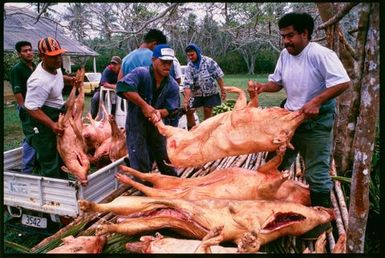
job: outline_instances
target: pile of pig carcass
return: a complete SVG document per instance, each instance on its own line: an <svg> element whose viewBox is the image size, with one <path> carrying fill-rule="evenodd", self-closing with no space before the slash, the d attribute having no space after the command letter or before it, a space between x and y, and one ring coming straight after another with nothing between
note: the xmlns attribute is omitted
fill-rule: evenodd
<svg viewBox="0 0 385 258"><path fill-rule="evenodd" d="M61 169L75 176L83 185L87 184L87 175L90 170L90 165L94 165L98 168L102 167L109 163L127 155L126 141L124 130L119 129L113 116L108 114L101 99L100 106L102 110L101 114L101 118L92 119L91 114L86 115L90 123L83 123L82 115L84 108L84 92L83 88L84 74L84 68L77 70L76 79L82 84L78 88L78 94L76 97L76 86L73 87L66 103L67 109L66 113L60 116L58 122L59 126L64 129L64 133L57 137L57 149L65 165Z"/></svg>
<svg viewBox="0 0 385 258"><path fill-rule="evenodd" d="M168 238L156 233L156 237L142 236L139 242L131 242L124 245L129 252L147 253L257 253L263 245L283 236L290 235L299 236L321 224L335 220L333 209L321 207L311 207L309 190L307 186L296 181L288 180L287 172L278 171L286 147L290 147L290 141L295 129L303 120L303 115L278 108L256 108L256 98L247 107L244 92L232 87L227 90L240 93L234 110L208 119L189 132L165 126L161 121L157 123L158 130L167 137L167 149L172 165L180 167L195 166L226 156L244 154L259 151L270 151L277 150L277 155L265 164L256 169L256 171L234 167L214 171L205 176L196 178L181 178L152 173L143 173L121 165L121 171L130 175L116 174L118 181L131 185L148 196L121 196L111 202L99 204L85 200L79 200L79 208L86 212L112 212L118 216L116 224L110 223L96 226L96 236L102 236L112 233L131 235L137 235L168 228L189 239ZM234 247L219 246L223 242L234 242Z"/></svg>

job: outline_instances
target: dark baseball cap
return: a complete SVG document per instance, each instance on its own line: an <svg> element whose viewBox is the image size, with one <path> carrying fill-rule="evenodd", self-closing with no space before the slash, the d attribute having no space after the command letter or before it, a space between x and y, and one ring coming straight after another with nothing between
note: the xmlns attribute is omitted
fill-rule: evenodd
<svg viewBox="0 0 385 258"><path fill-rule="evenodd" d="M121 63L122 61L120 57L118 56L113 56L111 59L110 63L122 64Z"/></svg>

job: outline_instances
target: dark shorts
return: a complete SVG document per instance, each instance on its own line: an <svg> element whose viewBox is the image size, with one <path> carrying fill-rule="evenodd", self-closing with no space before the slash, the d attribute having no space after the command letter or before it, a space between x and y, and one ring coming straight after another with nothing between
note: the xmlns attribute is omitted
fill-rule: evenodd
<svg viewBox="0 0 385 258"><path fill-rule="evenodd" d="M217 93L217 94L205 97L195 97L190 99L190 106L191 108L206 107L213 107L217 106L221 104L221 99L219 93Z"/></svg>

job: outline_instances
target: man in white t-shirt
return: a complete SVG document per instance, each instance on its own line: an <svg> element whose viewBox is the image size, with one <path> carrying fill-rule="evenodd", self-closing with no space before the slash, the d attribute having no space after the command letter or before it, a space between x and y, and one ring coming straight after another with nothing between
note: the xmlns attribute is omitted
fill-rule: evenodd
<svg viewBox="0 0 385 258"><path fill-rule="evenodd" d="M347 73L335 52L314 42L310 42L314 26L313 18L308 13L288 13L281 18L278 24L285 49L283 49L278 59L274 73L269 76L267 84L255 82L253 87L249 86L248 90L251 97L263 92L276 92L284 88L288 98L283 108L293 111L299 110L304 113L307 119L298 127L292 140L295 151L287 150L280 169L289 169L299 151L304 160L305 164L305 178L310 188L312 206L318 206L331 207L330 194L333 184L329 174L333 136L332 132L335 115L336 97L348 88L351 83ZM330 222L306 234L310 238L316 238L320 233L331 229Z"/></svg>
<svg viewBox="0 0 385 258"><path fill-rule="evenodd" d="M42 61L38 65L27 81L27 91L24 106L31 117L30 122L26 127L26 137L28 142L36 151L36 157L40 167L34 171L43 176L61 178L65 178L65 174L59 171L62 161L56 149L56 135L62 135L64 130L57 123L60 113L65 111L62 93L64 85L64 81L71 84L75 84L75 77L63 76L61 69L62 59L62 55L66 50L61 48L59 42L53 38L48 37L40 40L38 44L39 55Z"/></svg>

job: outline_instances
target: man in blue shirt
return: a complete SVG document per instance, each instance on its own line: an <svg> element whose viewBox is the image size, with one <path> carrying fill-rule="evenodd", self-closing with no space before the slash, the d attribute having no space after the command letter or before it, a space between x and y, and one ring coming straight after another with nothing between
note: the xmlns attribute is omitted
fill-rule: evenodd
<svg viewBox="0 0 385 258"><path fill-rule="evenodd" d="M121 64L121 58L118 56L113 56L111 60L109 65L105 68L102 74L99 86L96 90L91 100L91 112L92 118L96 117L99 109L100 93L100 86L102 86L111 89L115 89L116 87L116 83L118 78L118 74L120 70ZM114 93L112 93L111 96L112 108L111 113L115 115L116 103L116 97Z"/></svg>
<svg viewBox="0 0 385 258"><path fill-rule="evenodd" d="M174 56L174 50L170 48L167 44L160 44L155 47L152 57L152 65L145 67L138 67L128 74L117 83L117 95L128 100L128 110L126 122L126 133L127 147L129 155L130 166L135 169L144 172L151 171L153 162L155 160L161 173L169 175L176 175L175 169L165 164L169 162L166 147L166 140L158 131L154 124L160 118L164 120L165 124L171 125L178 121L176 115L177 111L180 106L179 87L177 83L169 74Z"/></svg>
<svg viewBox="0 0 385 258"><path fill-rule="evenodd" d="M139 48L131 52L123 58L121 67L118 78L119 80L122 78L134 69L138 67L142 67L142 66L146 67L152 65L152 51L157 44L166 44L167 42L166 36L160 30L154 29L150 29L144 37L144 41Z"/></svg>

